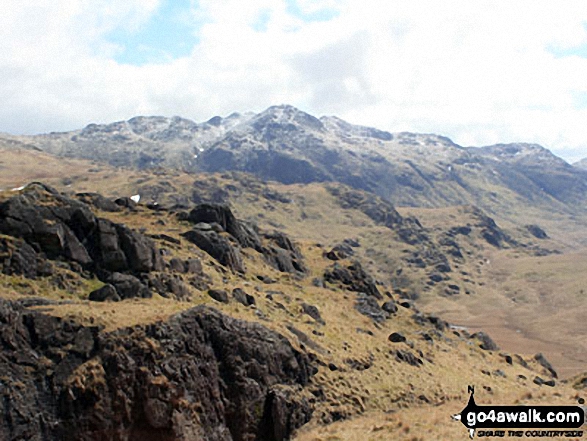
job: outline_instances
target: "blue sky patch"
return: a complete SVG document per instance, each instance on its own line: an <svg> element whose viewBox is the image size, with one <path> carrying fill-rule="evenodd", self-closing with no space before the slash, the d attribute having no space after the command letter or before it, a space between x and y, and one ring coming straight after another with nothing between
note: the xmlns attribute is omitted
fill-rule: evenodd
<svg viewBox="0 0 587 441"><path fill-rule="evenodd" d="M287 12L292 15L306 22L319 22L328 21L338 16L339 12L336 10L331 8L327 8L321 9L311 13L306 13L302 11L297 1L298 0L286 0Z"/></svg>
<svg viewBox="0 0 587 441"><path fill-rule="evenodd" d="M117 29L108 36L108 41L123 49L114 55L114 59L119 63L139 66L152 63L162 63L189 55L198 42L197 29L201 24L195 23L191 11L192 0L164 0L160 6L147 23L135 32L122 28Z"/></svg>

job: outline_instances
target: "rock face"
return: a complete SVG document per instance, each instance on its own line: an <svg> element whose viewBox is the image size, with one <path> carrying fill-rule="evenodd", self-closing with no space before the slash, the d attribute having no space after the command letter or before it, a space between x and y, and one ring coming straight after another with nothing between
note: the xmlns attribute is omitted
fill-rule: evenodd
<svg viewBox="0 0 587 441"><path fill-rule="evenodd" d="M163 270L164 266L160 253L151 239L122 225L95 216L86 204L62 195L52 188L40 183L28 184L23 193L0 204L0 233L10 237L0 239L1 271L10 274L22 274L31 278L44 275L49 264L46 259L65 261L96 274L103 281L112 284L118 291L119 281L112 281L116 273L126 273L125 278L134 278L150 272ZM117 292L121 298L129 298L129 290ZM144 297L145 293L137 289L133 291Z"/></svg>
<svg viewBox="0 0 587 441"><path fill-rule="evenodd" d="M27 186L24 193L8 200L0 205L0 233L23 239L37 252L42 252L50 259L64 258L78 263L88 268L100 268L111 271L125 271L146 272L163 268L161 258L152 241L148 238L121 225L95 216L85 204L61 195L55 190L42 184L35 183Z"/></svg>
<svg viewBox="0 0 587 441"><path fill-rule="evenodd" d="M313 409L299 394L315 371L307 356L294 350L286 338L259 325L230 318L213 309L201 306L177 315L167 322L124 329L105 334L95 327L85 327L74 322L27 310L17 304L0 300L0 395L0 439L11 441L22 440L125 440L130 441L207 439L211 441L284 440L289 438L293 430L309 420Z"/></svg>

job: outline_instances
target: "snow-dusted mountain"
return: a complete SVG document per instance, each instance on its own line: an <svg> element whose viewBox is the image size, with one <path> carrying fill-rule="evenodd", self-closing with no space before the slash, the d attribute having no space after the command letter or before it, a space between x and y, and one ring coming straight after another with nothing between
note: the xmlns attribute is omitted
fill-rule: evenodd
<svg viewBox="0 0 587 441"><path fill-rule="evenodd" d="M227 117L216 116L205 122L199 123L180 117L138 117L105 125L91 124L81 130L24 137L3 137L0 142L22 144L61 156L89 159L106 162L112 165L143 168L170 167L190 172L241 171L252 173L264 179L286 183L339 182L380 195L399 205L433 207L462 204L476 204L491 213L506 213L515 208L531 207L569 213L585 206L587 190L587 170L569 164L543 147L532 144L503 144L479 148L459 146L446 137L433 134L391 133L373 128L350 124L334 116L315 117L289 105L271 106L261 113L233 114Z"/></svg>

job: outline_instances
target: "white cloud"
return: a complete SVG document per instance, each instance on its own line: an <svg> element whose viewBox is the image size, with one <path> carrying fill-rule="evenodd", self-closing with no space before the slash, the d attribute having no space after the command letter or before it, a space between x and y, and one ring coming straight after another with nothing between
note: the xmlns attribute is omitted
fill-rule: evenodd
<svg viewBox="0 0 587 441"><path fill-rule="evenodd" d="M87 0L25 1L3 0L0 9L0 131L27 132L74 129L93 121L104 122L145 114L177 114L198 120L235 111L259 111L272 104L290 103L316 115L335 114L350 121L393 131L407 130L441 133L464 145L519 141L538 142L571 160L587 155L587 81L587 11L582 0L561 2L541 1L421 1L298 0L298 9L303 15L336 10L329 21L306 21L290 11L285 0L200 0L198 9L184 18L192 21L200 40L189 56L153 65L133 66L117 63L110 57L120 49L108 41L108 33L122 27L132 33L146 24L164 0L91 1ZM263 18L264 27L254 26Z"/></svg>

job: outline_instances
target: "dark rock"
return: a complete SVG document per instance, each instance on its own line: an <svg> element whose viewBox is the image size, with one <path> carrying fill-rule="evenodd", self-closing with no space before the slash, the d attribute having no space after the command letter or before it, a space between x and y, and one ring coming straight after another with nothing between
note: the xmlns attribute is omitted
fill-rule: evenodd
<svg viewBox="0 0 587 441"><path fill-rule="evenodd" d="M341 266L340 264L336 263L325 271L324 278L327 282L334 283L339 283L349 290L357 292L361 292L379 299L383 298L377 287L374 279L364 271L358 260L345 267Z"/></svg>
<svg viewBox="0 0 587 441"><path fill-rule="evenodd" d="M533 381L533 383L538 385L540 386L544 385L552 387L556 386L555 385L555 380L551 379L552 380L545 380L538 376L536 376Z"/></svg>
<svg viewBox="0 0 587 441"><path fill-rule="evenodd" d="M79 200L87 204L95 207L100 210L107 212L118 212L122 210L121 206L117 204L113 201L97 193L79 193L75 195Z"/></svg>
<svg viewBox="0 0 587 441"><path fill-rule="evenodd" d="M152 241L141 234L107 220L96 218L85 203L49 191L38 185L27 186L25 192L0 204L0 233L24 239L32 248L42 252L50 259L63 260L78 263L82 268L94 270L149 272L163 268L160 256Z"/></svg>
<svg viewBox="0 0 587 441"><path fill-rule="evenodd" d="M191 293L188 287L179 276L165 273L152 273L147 276L149 287L163 297L168 298L174 298L178 300L186 300L191 297Z"/></svg>
<svg viewBox="0 0 587 441"><path fill-rule="evenodd" d="M403 362L416 367L423 365L423 361L408 350L397 350L392 352L396 353L395 354L397 362Z"/></svg>
<svg viewBox="0 0 587 441"><path fill-rule="evenodd" d="M460 292L460 288L458 285L452 284L448 284L450 285L447 285L445 292L448 295L456 295Z"/></svg>
<svg viewBox="0 0 587 441"><path fill-rule="evenodd" d="M198 259L192 258L185 261L185 272L188 274L193 274L202 275L203 273L203 269L201 261Z"/></svg>
<svg viewBox="0 0 587 441"><path fill-rule="evenodd" d="M38 256L34 249L22 239L18 239L7 237L0 237L0 271L8 275L23 275L28 278L35 278L38 274Z"/></svg>
<svg viewBox="0 0 587 441"><path fill-rule="evenodd" d="M182 259L176 258L172 258L169 263L169 270L181 273L185 273L186 272L185 263Z"/></svg>
<svg viewBox="0 0 587 441"><path fill-rule="evenodd" d="M343 240L343 244L347 245L354 248L359 247L360 247L360 243L355 239L348 238Z"/></svg>
<svg viewBox="0 0 587 441"><path fill-rule="evenodd" d="M116 302L122 300L118 294L116 288L110 284L106 284L100 288L93 291L89 294L88 299L91 301L96 301L100 302L107 301L114 301Z"/></svg>
<svg viewBox="0 0 587 441"><path fill-rule="evenodd" d="M104 282L112 285L115 289L121 299L140 298L150 298L152 295L150 290L137 278L131 275L116 272L106 275L103 279Z"/></svg>
<svg viewBox="0 0 587 441"><path fill-rule="evenodd" d="M215 300L222 303L229 303L229 298L227 292L223 290L215 289L212 289L208 290L208 295Z"/></svg>
<svg viewBox="0 0 587 441"><path fill-rule="evenodd" d="M323 279L319 278L313 278L312 281L312 285L316 287L323 288L324 288L324 283Z"/></svg>
<svg viewBox="0 0 587 441"><path fill-rule="evenodd" d="M317 322L323 325L325 324L325 322L322 318L320 313L317 307L306 303L302 303L302 310L303 312L311 317Z"/></svg>
<svg viewBox="0 0 587 441"><path fill-rule="evenodd" d="M442 273L450 272L452 271L450 265L447 263L444 262L437 265L436 266L436 270Z"/></svg>
<svg viewBox="0 0 587 441"><path fill-rule="evenodd" d="M329 370L332 371L337 371L338 369L338 367L333 363L329 363L328 366Z"/></svg>
<svg viewBox="0 0 587 441"><path fill-rule="evenodd" d="M143 235L131 230L124 226L117 224L115 226L118 236L120 244L120 248L126 257L129 269L135 272L145 272L161 270L163 267L163 263L161 257L152 240Z"/></svg>
<svg viewBox="0 0 587 441"><path fill-rule="evenodd" d="M448 324L439 318L433 315L424 314L420 312L417 312L412 315L412 319L417 323L422 326L426 326L432 324L436 329L440 331L444 331L448 326Z"/></svg>
<svg viewBox="0 0 587 441"><path fill-rule="evenodd" d="M480 343L479 347L484 350L492 350L490 351L498 350L499 348L496 344L485 332L481 331L471 335L470 338L472 338L477 339Z"/></svg>
<svg viewBox="0 0 587 441"><path fill-rule="evenodd" d="M553 378L558 378L557 372L556 372L551 364L545 357L542 353L539 353L534 356L535 360L543 367L548 371Z"/></svg>
<svg viewBox="0 0 587 441"><path fill-rule="evenodd" d="M335 246L329 251L324 254L325 257L330 260L336 261L341 259L345 259L353 256L354 252L353 248L349 244L343 243Z"/></svg>
<svg viewBox="0 0 587 441"><path fill-rule="evenodd" d="M258 275L256 276L258 280L266 284L273 284L277 281L268 276L262 275Z"/></svg>
<svg viewBox="0 0 587 441"><path fill-rule="evenodd" d="M412 308L412 303L408 300L403 300L399 302L399 305L403 307L404 308L408 309Z"/></svg>
<svg viewBox="0 0 587 441"><path fill-rule="evenodd" d="M238 247L233 245L227 238L213 231L204 231L193 229L182 234L186 239L193 243L223 265L236 272L244 272L244 266L240 255L240 251Z"/></svg>
<svg viewBox="0 0 587 441"><path fill-rule="evenodd" d="M385 302L381 305L381 309L386 312L390 314L395 314L398 310L397 306L393 300L388 300L390 301Z"/></svg>
<svg viewBox="0 0 587 441"><path fill-rule="evenodd" d="M161 240L177 245L181 244L181 241L175 238L165 234L161 233L162 234L153 234L150 236L151 238Z"/></svg>
<svg viewBox="0 0 587 441"><path fill-rule="evenodd" d="M234 299L245 306L250 306L255 304L255 298L251 295L247 294L245 291L240 288L236 288L232 290L232 295Z"/></svg>
<svg viewBox="0 0 587 441"><path fill-rule="evenodd" d="M298 248L284 233L278 232L264 234L264 238L269 242L259 250L263 255L268 263L281 272L294 273L304 273L307 271L303 262L303 256Z"/></svg>
<svg viewBox="0 0 587 441"><path fill-rule="evenodd" d="M388 340L395 343L404 342L406 341L406 337L402 334L397 332L393 332L393 333L389 335Z"/></svg>
<svg viewBox="0 0 587 441"><path fill-rule="evenodd" d="M333 261L336 261L340 259L338 255L333 251L332 250L325 253L324 256L326 258Z"/></svg>
<svg viewBox="0 0 587 441"><path fill-rule="evenodd" d="M237 220L228 205L220 204L200 204L189 212L189 219L193 224L204 223L210 224L217 223L222 229L235 238L240 245L245 248L249 248L259 249L261 245L260 237L252 226Z"/></svg>
<svg viewBox="0 0 587 441"><path fill-rule="evenodd" d="M74 322L33 311L25 311L16 305L0 300L0 361L2 399L0 403L0 439L14 441L22 439L58 441L117 439L132 440L159 440L200 439L215 441L266 439L271 440L290 439L294 430L311 419L312 407L300 392L316 369L308 357L294 349L286 338L257 324L233 319L213 309L201 306L179 314L166 322L123 329L109 333L100 333L96 327L84 327Z"/></svg>
<svg viewBox="0 0 587 441"><path fill-rule="evenodd" d="M384 321L389 318L389 314L382 309L374 298L363 293L359 293L354 306L357 311L362 314L370 318L374 321L379 323Z"/></svg>
<svg viewBox="0 0 587 441"><path fill-rule="evenodd" d="M119 198L118 198L114 201L118 206L133 210L134 210L138 204L129 197L121 197Z"/></svg>
<svg viewBox="0 0 587 441"><path fill-rule="evenodd" d="M449 230L447 234L451 236L459 235L463 235L468 236L471 232L472 230L470 226L460 226L458 227L453 227Z"/></svg>
<svg viewBox="0 0 587 441"><path fill-rule="evenodd" d="M300 343L310 348L319 352L324 352L324 349L316 343L306 334L292 325L289 324L285 327L293 334L294 334Z"/></svg>
<svg viewBox="0 0 587 441"><path fill-rule="evenodd" d="M537 225L532 224L530 225L526 225L525 227L528 231L531 234L535 237L539 239L545 239L549 238L549 237L545 231Z"/></svg>
<svg viewBox="0 0 587 441"><path fill-rule="evenodd" d="M346 364L352 369L358 371L363 371L369 369L373 366L373 359L371 356L369 359L363 360L352 358L348 358L344 360L345 364Z"/></svg>

